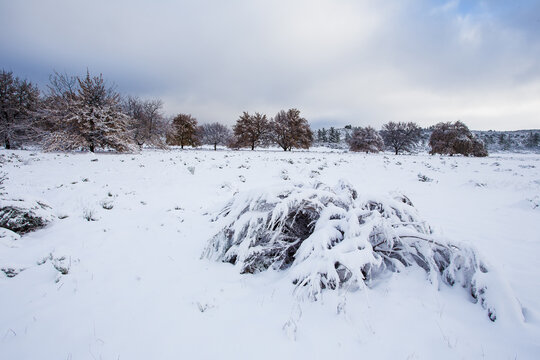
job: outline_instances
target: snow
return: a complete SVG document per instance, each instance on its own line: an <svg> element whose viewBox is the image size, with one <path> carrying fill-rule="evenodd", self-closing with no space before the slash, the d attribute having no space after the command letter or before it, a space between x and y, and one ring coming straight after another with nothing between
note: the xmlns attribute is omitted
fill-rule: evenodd
<svg viewBox="0 0 540 360"><path fill-rule="evenodd" d="M0 150L7 197L37 200L50 206L55 219L43 229L19 237L7 231L0 232L0 268L24 269L12 278L0 274L0 359L92 359L263 358L365 358L454 359L536 359L540 350L540 155L507 153L485 158L444 157L424 155L356 154L319 148L308 151L288 152L274 151L146 150L139 154L84 153L64 154ZM383 197L396 193L406 195L437 235L470 245L482 256L493 276L494 302L503 304L494 323L461 287L433 286L420 267L409 267L398 273L391 273L358 291L326 291L318 301L301 300L293 294L295 288L287 271L267 271L256 274L240 274L233 265L200 258L209 240L222 229L215 217L234 194L304 182L311 179L334 185L344 178L360 193ZM419 181L418 173L430 178L430 182Z"/></svg>

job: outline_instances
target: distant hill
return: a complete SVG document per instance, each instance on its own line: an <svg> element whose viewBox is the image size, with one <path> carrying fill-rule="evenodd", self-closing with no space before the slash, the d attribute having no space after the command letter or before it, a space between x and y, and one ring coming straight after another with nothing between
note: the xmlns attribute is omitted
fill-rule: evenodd
<svg viewBox="0 0 540 360"><path fill-rule="evenodd" d="M482 140L490 152L509 151L529 151L540 152L540 130L529 130L507 131L493 131L471 131Z"/></svg>

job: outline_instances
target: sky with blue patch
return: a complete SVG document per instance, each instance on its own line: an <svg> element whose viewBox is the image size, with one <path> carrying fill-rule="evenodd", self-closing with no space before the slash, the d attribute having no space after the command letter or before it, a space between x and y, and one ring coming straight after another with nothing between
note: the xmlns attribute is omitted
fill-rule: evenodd
<svg viewBox="0 0 540 360"><path fill-rule="evenodd" d="M220 1L216 0L180 1L107 0L86 1L64 0L0 0L0 67L37 83L44 89L53 70L71 74L100 73L121 92L145 98L162 98L165 114L191 113L203 123L217 121L232 125L242 111L260 111L272 116L281 109L298 107L314 127L347 125L379 127L387 121L414 121L425 127L441 121L462 120L474 129L510 130L540 128L540 1L406 0L396 1L328 0L242 0Z"/></svg>

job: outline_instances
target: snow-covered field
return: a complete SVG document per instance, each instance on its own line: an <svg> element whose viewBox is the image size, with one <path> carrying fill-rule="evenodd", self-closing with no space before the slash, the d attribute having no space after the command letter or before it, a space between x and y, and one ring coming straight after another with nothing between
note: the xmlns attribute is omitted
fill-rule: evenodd
<svg viewBox="0 0 540 360"><path fill-rule="evenodd" d="M50 205L54 219L49 226L14 240L7 236L0 238L0 268L25 269L12 278L0 273L0 359L247 359L355 359L540 359L540 155L514 154L495 155L487 158L442 157L425 155L395 156L387 154L369 155L315 150L308 152L196 150L147 151L130 155L33 153L28 151L0 151L3 172L8 173L4 199L35 199ZM474 304L460 287L433 286L422 269L414 266L390 275L362 291L324 291L322 301L299 300L286 272L269 271L255 275L241 274L233 265L200 258L209 239L220 230L219 223L211 221L236 192L294 182L320 181L333 186L341 179L349 181L360 193L383 195L396 191L406 195L438 235L475 246L499 281L489 291L504 305L493 323L479 304Z"/></svg>

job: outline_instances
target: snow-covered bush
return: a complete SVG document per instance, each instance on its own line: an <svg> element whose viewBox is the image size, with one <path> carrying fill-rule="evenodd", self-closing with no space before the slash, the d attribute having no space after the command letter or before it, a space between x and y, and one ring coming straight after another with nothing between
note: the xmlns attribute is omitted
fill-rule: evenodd
<svg viewBox="0 0 540 360"><path fill-rule="evenodd" d="M376 153L382 151L384 148L384 143L382 138L376 130L369 126L364 128L362 127L355 128L352 133L347 139L350 151L371 153Z"/></svg>
<svg viewBox="0 0 540 360"><path fill-rule="evenodd" d="M8 229L18 234L23 234L46 226L54 217L49 206L39 201L20 199L10 200L0 199L0 227Z"/></svg>
<svg viewBox="0 0 540 360"><path fill-rule="evenodd" d="M423 174L419 173L418 172L417 177L420 182L432 182L433 180L434 179L427 177L429 176L427 176Z"/></svg>
<svg viewBox="0 0 540 360"><path fill-rule="evenodd" d="M429 140L429 144L431 148L430 154L449 154L447 155L461 154L467 156L484 157L489 156L484 144L480 139L473 135L467 126L460 121L454 123L446 122L448 123L441 122L434 126Z"/></svg>
<svg viewBox="0 0 540 360"><path fill-rule="evenodd" d="M236 194L215 220L222 222L223 229L210 240L203 256L216 260L231 263L238 267L241 273L256 273L269 269L288 270L298 293L313 299L319 298L322 290L343 287L351 290L365 287L385 272L398 272L408 266L418 266L425 270L431 282L438 284L442 282L452 286L457 283L468 290L474 302L479 300L484 308L488 309L489 318L494 321L496 317L495 311L487 301L485 279L487 268L472 249L434 236L430 227L420 219L410 200L402 195L384 198L363 196L343 180L333 188L320 183L288 185L282 187Z"/></svg>

